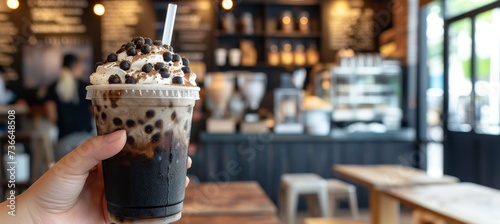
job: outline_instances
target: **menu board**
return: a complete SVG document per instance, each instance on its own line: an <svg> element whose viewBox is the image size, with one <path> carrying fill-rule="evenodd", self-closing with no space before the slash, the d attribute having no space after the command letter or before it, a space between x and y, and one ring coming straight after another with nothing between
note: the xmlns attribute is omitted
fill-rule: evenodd
<svg viewBox="0 0 500 224"><path fill-rule="evenodd" d="M130 41L136 34L134 27L138 25L139 21L139 14L144 12L139 0L107 0L102 2L107 12L102 16L101 27L102 55L106 55L117 50L121 45Z"/></svg>
<svg viewBox="0 0 500 224"><path fill-rule="evenodd" d="M208 0L185 1L176 1L173 3L177 4L177 10L171 46L172 45L175 51L195 62L209 62L208 58L211 51L210 47L212 42L212 29L213 19L215 12L211 2ZM166 11L168 7L168 3L162 2L156 2L155 7L157 10L157 33L160 38L163 34L163 30Z"/></svg>
<svg viewBox="0 0 500 224"><path fill-rule="evenodd" d="M0 66L6 67L10 67L14 61L14 55L17 51L16 42L18 38L19 30L13 22L10 14L11 10L4 4L0 4L0 26L3 29L0 29Z"/></svg>
<svg viewBox="0 0 500 224"><path fill-rule="evenodd" d="M30 8L30 12L32 20L32 24L30 25L31 31L35 34L61 34L72 33L70 34L84 33L87 31L87 27L82 22L82 16L89 5L88 0L28 0L27 3Z"/></svg>
<svg viewBox="0 0 500 224"><path fill-rule="evenodd" d="M374 10L370 8L364 7L364 0L333 0L324 5L325 19L326 28L325 30L328 42L326 46L331 50L339 50L343 48L350 48L356 51L371 51L375 49L374 26Z"/></svg>

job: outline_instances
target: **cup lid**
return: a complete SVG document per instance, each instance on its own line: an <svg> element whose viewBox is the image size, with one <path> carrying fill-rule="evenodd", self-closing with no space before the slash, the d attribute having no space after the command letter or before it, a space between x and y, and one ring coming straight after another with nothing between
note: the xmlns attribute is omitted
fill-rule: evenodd
<svg viewBox="0 0 500 224"><path fill-rule="evenodd" d="M109 90L112 96L116 96L122 98L166 98L189 99L199 100L199 94L200 88L198 87L179 86L171 85L158 85L150 84L146 85L136 84L132 84L128 85L124 84L111 84L107 85L90 85L86 87L87 92L86 99L109 97Z"/></svg>

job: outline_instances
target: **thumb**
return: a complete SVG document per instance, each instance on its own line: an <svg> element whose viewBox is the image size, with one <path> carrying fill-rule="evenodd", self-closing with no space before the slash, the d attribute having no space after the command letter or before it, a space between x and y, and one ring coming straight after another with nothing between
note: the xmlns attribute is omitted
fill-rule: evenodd
<svg viewBox="0 0 500 224"><path fill-rule="evenodd" d="M107 135L94 137L88 140L73 150L54 165L53 169L57 176L62 177L69 177L73 176L86 175L90 169L97 165L100 161L111 157L118 153L124 146L126 139L126 133L124 130L120 130Z"/></svg>

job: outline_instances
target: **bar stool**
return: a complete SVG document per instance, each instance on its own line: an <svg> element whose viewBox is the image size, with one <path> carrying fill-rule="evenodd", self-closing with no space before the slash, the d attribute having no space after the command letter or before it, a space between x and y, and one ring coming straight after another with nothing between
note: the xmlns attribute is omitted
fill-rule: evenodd
<svg viewBox="0 0 500 224"><path fill-rule="evenodd" d="M279 196L279 206L281 218L288 224L296 224L296 218L298 199L299 195L315 195L317 196L319 208L323 217L331 217L328 199L328 192L327 181L318 175L311 173L299 173L297 174L283 174L281 177ZM312 209L309 205L307 209Z"/></svg>
<svg viewBox="0 0 500 224"><path fill-rule="evenodd" d="M337 179L327 179L328 190L329 194L329 199L331 203L333 214L335 214L336 209L338 202L343 200L347 200L350 208L353 219L357 220L359 217L359 212L357 200L356 187L353 185Z"/></svg>

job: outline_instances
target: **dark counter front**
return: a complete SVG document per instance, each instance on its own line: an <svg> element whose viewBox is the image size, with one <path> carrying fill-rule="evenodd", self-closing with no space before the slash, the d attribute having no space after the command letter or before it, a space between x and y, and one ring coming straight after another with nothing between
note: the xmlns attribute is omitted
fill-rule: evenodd
<svg viewBox="0 0 500 224"><path fill-rule="evenodd" d="M325 178L339 178L330 171L332 166L338 164L394 164L413 165L415 154L415 133L413 129L401 129L403 130L380 133L371 133L365 132L349 133L342 130L334 130L330 136L292 135L279 135L271 133L250 135L246 134L216 134L200 133L200 145L196 154L192 155L193 165L188 173L196 176L202 181L239 181L254 180L258 182L272 199L276 203L280 176L285 173L303 173L307 172L316 173ZM366 206L368 194L363 188L357 187L360 206Z"/></svg>

